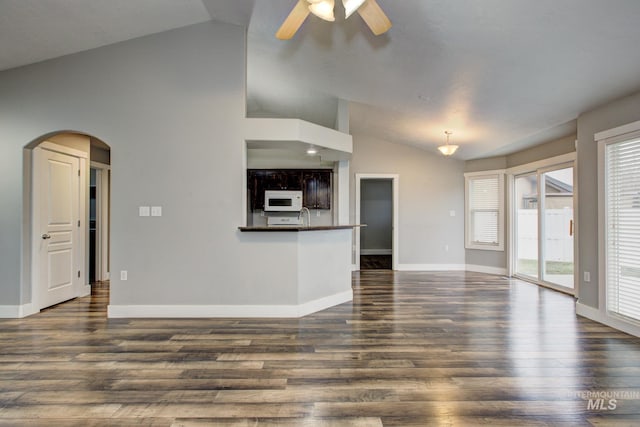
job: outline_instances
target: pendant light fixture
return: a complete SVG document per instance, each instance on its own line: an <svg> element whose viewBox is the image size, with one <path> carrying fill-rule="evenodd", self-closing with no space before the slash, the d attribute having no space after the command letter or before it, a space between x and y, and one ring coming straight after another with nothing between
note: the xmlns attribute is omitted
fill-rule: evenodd
<svg viewBox="0 0 640 427"><path fill-rule="evenodd" d="M335 21L334 10L335 3L334 0L308 0L310 4L309 9L312 13L323 20L331 22Z"/></svg>
<svg viewBox="0 0 640 427"><path fill-rule="evenodd" d="M459 147L458 145L450 145L449 142L450 135L453 133L450 131L445 131L446 137L446 144L444 145L439 146L438 149L442 154L446 156L450 156L454 154Z"/></svg>

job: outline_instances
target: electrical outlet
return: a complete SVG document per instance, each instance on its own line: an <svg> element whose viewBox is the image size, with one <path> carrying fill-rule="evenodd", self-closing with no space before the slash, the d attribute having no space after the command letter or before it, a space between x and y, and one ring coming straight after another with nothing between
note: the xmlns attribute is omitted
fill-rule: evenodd
<svg viewBox="0 0 640 427"><path fill-rule="evenodd" d="M120 280L123 281L127 281L128 279L128 272L126 270L122 270L121 272L120 270Z"/></svg>
<svg viewBox="0 0 640 427"><path fill-rule="evenodd" d="M320 217L321 215L321 214L320 210L316 210L316 217Z"/></svg>
<svg viewBox="0 0 640 427"><path fill-rule="evenodd" d="M590 272L586 271L584 273L584 282L590 282Z"/></svg>
<svg viewBox="0 0 640 427"><path fill-rule="evenodd" d="M160 206L152 206L151 209L151 216L156 217L161 217L162 215L162 207Z"/></svg>
<svg viewBox="0 0 640 427"><path fill-rule="evenodd" d="M449 211L450 217L454 217L456 216L456 212L455 210L451 210Z"/></svg>
<svg viewBox="0 0 640 427"><path fill-rule="evenodd" d="M445 252L448 252L449 250L449 245L445 245L444 248Z"/></svg>
<svg viewBox="0 0 640 427"><path fill-rule="evenodd" d="M142 217L146 217L150 216L150 207L148 206L140 206L139 209L139 216Z"/></svg>

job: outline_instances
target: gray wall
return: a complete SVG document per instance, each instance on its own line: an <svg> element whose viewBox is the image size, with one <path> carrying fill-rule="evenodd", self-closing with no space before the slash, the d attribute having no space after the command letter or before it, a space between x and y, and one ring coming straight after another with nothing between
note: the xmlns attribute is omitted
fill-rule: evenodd
<svg viewBox="0 0 640 427"><path fill-rule="evenodd" d="M353 138L353 154L351 164L352 178L357 173L399 174L399 264L464 264L464 183L463 176L464 162L403 144L393 143L367 136L355 134ZM350 219L355 222L355 180L351 183L350 200ZM455 218L448 215L451 210L456 212ZM450 247L447 252L445 246Z"/></svg>
<svg viewBox="0 0 640 427"><path fill-rule="evenodd" d="M506 157L507 163L507 167L513 167L530 163L537 161L546 159L569 153L576 151L575 145L576 135L571 135L545 143L511 154Z"/></svg>
<svg viewBox="0 0 640 427"><path fill-rule="evenodd" d="M360 230L361 244L361 254L368 250L386 250L391 251L392 247L392 223L393 219L392 182L391 180L368 179L361 182L361 203L360 207L361 217L361 223L368 225Z"/></svg>
<svg viewBox="0 0 640 427"><path fill-rule="evenodd" d="M576 232L579 246L578 259L578 265L581 271L577 271L579 281L578 300L584 304L598 309L598 212L597 175L597 145L593 138L595 133L640 120L640 93L621 99L580 115L578 119L578 148L577 152L578 162L578 211L579 217ZM583 271L590 271L592 280L588 283L583 282Z"/></svg>
<svg viewBox="0 0 640 427"><path fill-rule="evenodd" d="M243 222L243 125L245 114L245 28L230 25L209 22L145 37L0 73L0 254L0 304L28 303L27 281L22 267L30 262L21 251L21 229L29 224L23 221L23 146L44 134L69 129L93 135L110 145L112 165L111 296L113 304L297 304L294 277L278 270L278 255L287 248L286 236L265 243L254 236L238 233L237 228ZM163 206L163 217L137 217L138 206ZM263 282L265 275L279 281L277 288ZM119 281L119 270L128 270L129 281Z"/></svg>

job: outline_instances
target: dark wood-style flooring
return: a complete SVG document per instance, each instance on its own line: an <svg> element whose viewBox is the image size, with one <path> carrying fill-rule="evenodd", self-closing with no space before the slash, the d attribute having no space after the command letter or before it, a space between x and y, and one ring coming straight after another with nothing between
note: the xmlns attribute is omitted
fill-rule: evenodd
<svg viewBox="0 0 640 427"><path fill-rule="evenodd" d="M573 298L517 280L475 273L454 272L436 273L378 271L354 274L354 301L299 319L106 319L107 287L96 287L94 295L62 304L25 319L0 320L0 426L8 426L422 426L458 425L521 426L639 425L640 416L640 340L575 315ZM585 393L616 393L629 392L628 399L616 399L614 410L608 398L602 404L589 402Z"/></svg>
<svg viewBox="0 0 640 427"><path fill-rule="evenodd" d="M360 270L392 270L392 255L360 255Z"/></svg>

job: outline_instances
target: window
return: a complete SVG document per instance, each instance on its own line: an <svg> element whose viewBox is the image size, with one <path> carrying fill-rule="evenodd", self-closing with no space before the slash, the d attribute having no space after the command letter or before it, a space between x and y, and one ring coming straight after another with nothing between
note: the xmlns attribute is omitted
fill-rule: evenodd
<svg viewBox="0 0 640 427"><path fill-rule="evenodd" d="M489 171L487 172L465 174L465 194L466 198L465 227L466 242L465 247L469 249L477 249L502 251L504 247L504 216L503 212L504 204L504 171Z"/></svg>
<svg viewBox="0 0 640 427"><path fill-rule="evenodd" d="M640 173L640 136L628 136L617 140L605 142L604 155L605 179L604 183L605 199L605 279L607 311L611 314L635 321L640 321L640 244Z"/></svg>

